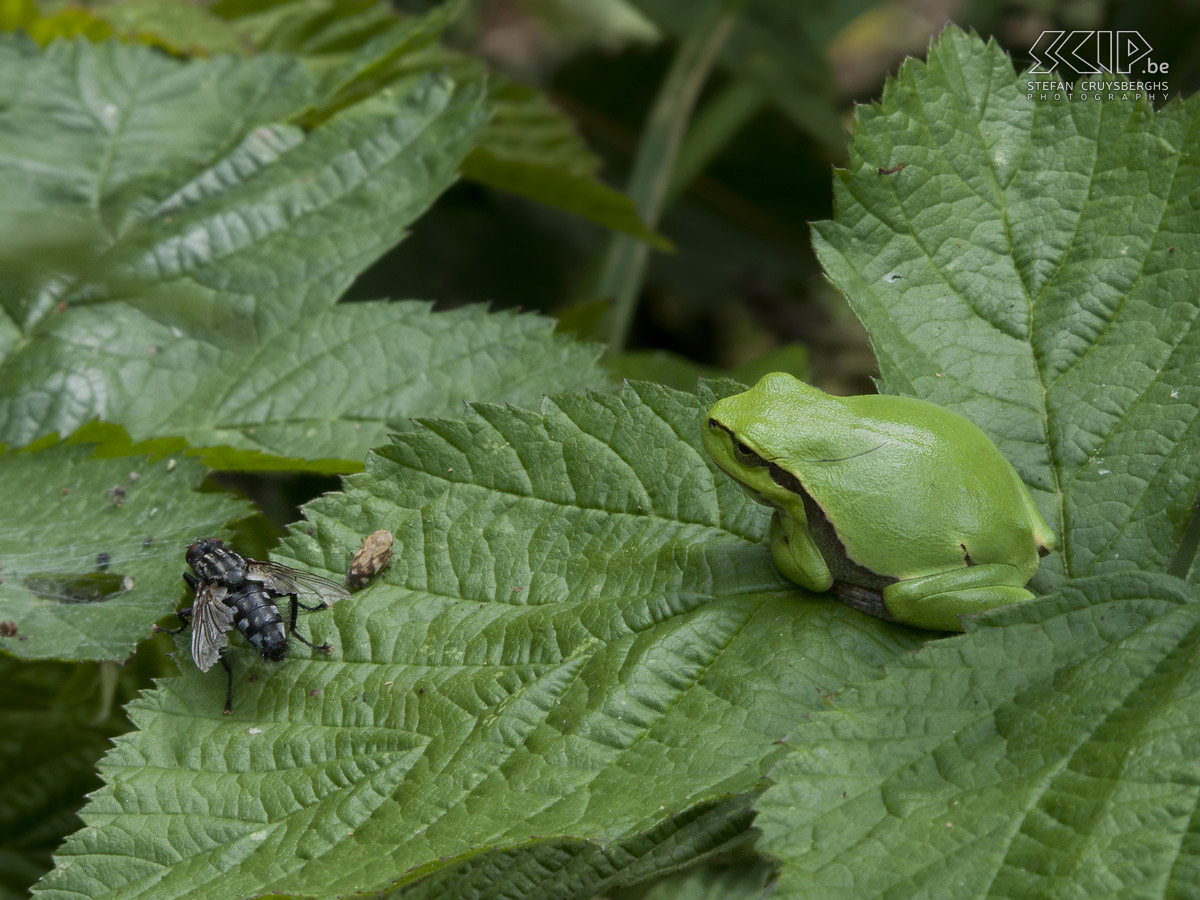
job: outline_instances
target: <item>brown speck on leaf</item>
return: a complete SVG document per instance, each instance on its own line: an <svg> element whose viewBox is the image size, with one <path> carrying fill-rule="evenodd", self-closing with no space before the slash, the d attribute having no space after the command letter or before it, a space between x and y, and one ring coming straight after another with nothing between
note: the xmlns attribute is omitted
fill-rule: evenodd
<svg viewBox="0 0 1200 900"><path fill-rule="evenodd" d="M394 539L392 533L386 530L377 530L367 536L351 562L345 581L346 586L352 590L360 589L379 572L391 563Z"/></svg>
<svg viewBox="0 0 1200 900"><path fill-rule="evenodd" d="M124 502L126 494L125 488L119 484L109 489L106 494L109 501L114 507L121 507Z"/></svg>
<svg viewBox="0 0 1200 900"><path fill-rule="evenodd" d="M252 674L248 676L247 681L251 683L257 682L259 676Z"/></svg>
<svg viewBox="0 0 1200 900"><path fill-rule="evenodd" d="M316 697L321 694L321 690L317 688L312 688L308 693L310 697Z"/></svg>
<svg viewBox="0 0 1200 900"><path fill-rule="evenodd" d="M1174 253L1176 249L1174 245L1169 247L1168 252L1170 253Z"/></svg>
<svg viewBox="0 0 1200 900"><path fill-rule="evenodd" d="M64 496L68 495L71 491L71 488L67 487L63 487L61 490L61 495Z"/></svg>
<svg viewBox="0 0 1200 900"><path fill-rule="evenodd" d="M0 621L0 637L15 637L18 633L18 628L15 622L8 620Z"/></svg>
<svg viewBox="0 0 1200 900"><path fill-rule="evenodd" d="M888 168L879 167L876 172L880 175L891 175L899 172L906 167L907 163L905 162L901 162L895 166Z"/></svg>

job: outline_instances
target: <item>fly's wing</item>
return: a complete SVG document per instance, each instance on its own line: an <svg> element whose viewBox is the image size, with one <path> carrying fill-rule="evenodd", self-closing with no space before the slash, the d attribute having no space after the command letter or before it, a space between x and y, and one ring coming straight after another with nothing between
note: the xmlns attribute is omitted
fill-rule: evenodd
<svg viewBox="0 0 1200 900"><path fill-rule="evenodd" d="M208 582L201 582L197 586L193 608L191 650L194 662L201 671L206 671L219 660L221 649L228 645L228 638L226 633L233 624L234 614L233 608L225 604L224 600L228 592L225 586Z"/></svg>
<svg viewBox="0 0 1200 900"><path fill-rule="evenodd" d="M247 579L261 583L268 590L280 596L294 595L299 598L307 597L319 600L322 606L329 607L335 602L349 596L349 591L342 586L326 578L271 562L252 560L248 560L247 569Z"/></svg>

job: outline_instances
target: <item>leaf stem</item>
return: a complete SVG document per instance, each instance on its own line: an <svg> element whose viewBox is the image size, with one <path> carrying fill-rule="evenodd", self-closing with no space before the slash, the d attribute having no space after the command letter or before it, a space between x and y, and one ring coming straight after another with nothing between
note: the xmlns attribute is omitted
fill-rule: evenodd
<svg viewBox="0 0 1200 900"><path fill-rule="evenodd" d="M630 178L628 192L642 220L651 228L655 227L661 214L681 140L697 97L737 17L741 4L720 0L711 0L700 13L679 48L658 93L642 133ZM624 235L614 235L609 244L597 283L597 295L614 301L609 331L609 355L624 350L648 259L649 248L644 242Z"/></svg>

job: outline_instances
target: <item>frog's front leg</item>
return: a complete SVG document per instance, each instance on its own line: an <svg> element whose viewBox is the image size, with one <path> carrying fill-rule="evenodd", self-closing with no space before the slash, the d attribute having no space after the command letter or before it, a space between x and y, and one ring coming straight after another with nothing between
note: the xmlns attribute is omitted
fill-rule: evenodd
<svg viewBox="0 0 1200 900"><path fill-rule="evenodd" d="M814 592L820 593L830 590L834 581L830 570L807 528L807 524L778 509L772 518L770 539L773 559L780 572L790 580Z"/></svg>
<svg viewBox="0 0 1200 900"><path fill-rule="evenodd" d="M1023 587L1026 577L1015 566L1004 564L982 564L933 575L899 581L885 587L882 592L884 604L896 620L923 628L947 631L963 631L959 617L1031 599L1034 595Z"/></svg>

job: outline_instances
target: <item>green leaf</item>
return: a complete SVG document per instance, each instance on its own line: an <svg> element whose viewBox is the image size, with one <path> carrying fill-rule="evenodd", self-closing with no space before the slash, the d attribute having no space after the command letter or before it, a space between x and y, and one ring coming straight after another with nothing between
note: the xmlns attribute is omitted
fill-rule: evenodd
<svg viewBox="0 0 1200 900"><path fill-rule="evenodd" d="M763 861L755 860L733 865L707 865L676 875L668 876L646 893L642 900L759 900L767 895L774 869Z"/></svg>
<svg viewBox="0 0 1200 900"><path fill-rule="evenodd" d="M5 127L0 145L0 199L6 243L31 223L36 227L44 213L79 215L103 250L129 242L129 231L138 224L156 220L157 207L244 141L251 130L287 116L312 90L309 76L291 59L266 56L247 61L228 58L184 64L149 49L113 43L55 42L43 51L19 36L6 36L0 42L0 113ZM5 307L13 318L27 325L46 317L52 299L35 296L50 290L48 273L38 266L41 279L21 304L6 296ZM255 162L262 166L271 149L278 151L282 136L262 135L225 166L246 173ZM68 258L56 260L59 277L81 267ZM25 254L5 251L6 268L21 260ZM220 185L211 185L222 172L208 174L209 194ZM56 284L55 303L68 291ZM202 177L193 192L206 182Z"/></svg>
<svg viewBox="0 0 1200 900"><path fill-rule="evenodd" d="M576 175L537 163L500 155L485 146L474 150L464 162L463 175L468 179L561 209L613 230L639 238L659 250L670 251L673 244L644 223L628 197L595 179Z"/></svg>
<svg viewBox="0 0 1200 900"><path fill-rule="evenodd" d="M827 272L870 331L886 390L926 398L965 413L997 442L1032 490L1059 537L1059 551L1043 562L1036 584L1048 589L1060 579L1136 566L1163 571L1177 550L1200 485L1200 310L1193 287L1200 281L1200 220L1194 200L1200 183L1197 161L1188 150L1200 131L1200 100L1175 101L1156 113L1144 100L1050 102L1027 98L1024 84L998 46L950 28L931 49L928 63L909 61L885 90L882 104L858 108L850 168L835 178L836 221L814 226L816 249Z"/></svg>
<svg viewBox="0 0 1200 900"><path fill-rule="evenodd" d="M1043 599L1009 607L969 624L966 635L936 642L888 667L887 677L838 695L831 711L817 713L793 738L793 753L771 773L775 783L758 803L762 850L785 863L776 897L943 896L1186 896L1194 889L1200 868L1195 838L1200 714L1200 608L1193 589L1168 576L1125 573L1084 578Z"/></svg>
<svg viewBox="0 0 1200 900"><path fill-rule="evenodd" d="M538 92L493 75L490 96L494 113L481 137L480 145L464 161L463 174L466 178L577 215L602 226L640 238L659 250L670 251L674 245L640 219L631 198L607 185L597 177L601 162L582 140L573 123Z"/></svg>
<svg viewBox="0 0 1200 900"><path fill-rule="evenodd" d="M430 72L446 72L459 81L479 78L479 60L432 42L459 13L462 3L444 3L422 17L396 17L386 3L291 2L274 4L265 9L238 0L216 4L215 10L260 47L304 56L310 67L322 73L322 98L305 118L310 123L381 89ZM536 90L512 82L499 73L490 73L488 98L491 115L474 148L463 162L462 172L465 178L571 213L611 229L631 234L665 251L671 244L641 220L628 197L597 179L600 160L584 143L573 122Z"/></svg>
<svg viewBox="0 0 1200 900"><path fill-rule="evenodd" d="M210 55L220 53L249 54L251 43L224 21L204 6L184 0L120 0L95 4L90 12L108 24L115 33L136 37L140 42L161 46L178 56L200 51Z"/></svg>
<svg viewBox="0 0 1200 900"><path fill-rule="evenodd" d="M488 103L491 113L475 147L462 162L463 177L574 214L608 228L636 236L662 250L672 249L670 243L640 219L630 198L603 183L597 176L601 161L581 138L573 122L538 91L511 81L499 73L489 73ZM432 72L444 72L459 80L478 78L481 66L477 59L432 42L456 14L459 4L446 4L423 18L394 20L343 58L330 57L324 83L327 98L316 113L338 107L386 86Z"/></svg>
<svg viewBox="0 0 1200 900"><path fill-rule="evenodd" d="M670 825L671 814L754 790L782 735L797 730L828 695L916 645L923 637L789 587L774 571L764 539L768 514L709 464L699 444L699 423L715 395L686 396L653 385L628 385L619 394L565 395L545 400L539 412L477 404L467 420L428 420L369 457L366 471L307 507L308 528L293 533L275 558L316 571L343 572L365 533L387 527L397 538L392 565L362 592L301 623L315 641L332 640L332 656L298 652L278 667L234 641L234 716L220 715L224 678L187 667L128 710L140 730L119 742L100 767L107 783L81 814L87 826L66 843L39 896L249 896L271 891L314 897L402 886L480 852L509 852L538 841L586 841L605 847ZM511 883L556 883L537 852L517 855ZM695 836L695 853L712 843Z"/></svg>
<svg viewBox="0 0 1200 900"><path fill-rule="evenodd" d="M5 231L14 237L4 263L11 279L0 290L12 330L0 370L0 439L20 446L49 431L68 433L93 417L122 423L134 439L179 434L195 446L232 448L207 455L215 466L346 471L358 468L367 449L414 414L447 414L465 397L530 402L547 390L602 385L593 349L551 336L549 322L511 315L485 316L477 310L435 315L423 303L332 305L359 272L402 237L404 228L450 183L482 120L480 83L458 87L433 75L364 100L310 132L269 122L305 106L319 88L294 62L274 57L178 62L135 47L58 43L43 55L23 41L0 44L0 83L27 82L2 114L12 127L0 145L0 168L12 176L1 190ZM23 219L45 212L52 225L22 239ZM95 80L107 94L97 97L80 89Z"/></svg>
<svg viewBox="0 0 1200 900"><path fill-rule="evenodd" d="M180 434L195 446L211 448L201 456L213 468L238 469L302 468L326 472L352 471L362 466L356 455L384 440L387 432L409 428L407 416L417 413L454 413L468 397L532 403L549 385L577 388L602 385L604 380L594 365L597 349L553 335L551 319L508 312L490 315L481 306L434 314L428 303L374 303L340 306L293 320L257 347L214 348L209 341L170 340L169 325L153 333L171 347L173 384L128 397L125 414L109 417L132 423L135 435ZM146 318L132 311L128 329L121 319L105 352L135 357L140 347L122 339L141 326L144 341ZM146 365L147 379L162 376Z"/></svg>
<svg viewBox="0 0 1200 900"><path fill-rule="evenodd" d="M602 162L585 144L573 124L540 92L501 78L494 81L489 95L495 111L484 132L484 145L494 153L560 171L564 174L585 178L596 176Z"/></svg>
<svg viewBox="0 0 1200 900"><path fill-rule="evenodd" d="M653 875L745 843L752 824L749 797L739 796L711 802L667 816L650 829L610 843L564 839L536 841L520 848L472 853L461 861L440 868L429 877L383 895L390 900L439 900L450 896L462 900L484 900L504 896L518 896L524 900L587 900L599 896L610 896L615 887L636 884ZM735 886L732 878L716 877L726 888Z"/></svg>
<svg viewBox="0 0 1200 900"><path fill-rule="evenodd" d="M402 80L438 72L464 83L483 79L484 69L477 61L430 46L461 12L462 0L453 0L436 7L424 16L396 16L388 3L335 4L321 12L310 25L297 30L295 22L284 40L275 35L269 47L304 57L307 67L321 73L321 93L318 101L305 117L306 122L314 125L335 112ZM303 2L278 4L273 13L301 13L300 21L328 4L323 3L316 7Z"/></svg>
<svg viewBox="0 0 1200 900"><path fill-rule="evenodd" d="M601 161L584 142L573 123L541 93L494 73L488 76L490 117L475 147L462 163L462 174L467 179L569 212L611 229L631 234L662 250L671 250L671 243L641 221L629 197L603 183L597 176ZM388 32L395 46L373 39L327 73L328 97L324 109L350 102L356 95L432 72L447 72L457 79L478 77L480 63L473 58L429 42L445 24L445 17L435 20L430 17L415 24L398 26Z"/></svg>
<svg viewBox="0 0 1200 900"><path fill-rule="evenodd" d="M41 13L35 0L0 0L0 30L7 31L22 30L28 33L35 41L44 46L57 39L70 39L83 36L91 40L102 40L111 36L113 31L110 25L91 10L73 6L62 7L47 15Z"/></svg>
<svg viewBox="0 0 1200 900"><path fill-rule="evenodd" d="M197 461L175 458L123 457L103 459L92 456L93 446L65 443L37 451L0 455L0 494L12 512L0 537L0 621L11 624L12 636L0 636L0 650L27 659L125 660L135 644L148 636L153 622L171 611L182 594L183 549L192 541L219 533L230 520L249 514L250 506L220 494L202 494L193 490L206 471Z"/></svg>
<svg viewBox="0 0 1200 900"><path fill-rule="evenodd" d="M266 51L309 56L329 53L352 52L386 32L399 21L388 3L371 0L216 0L211 7L212 13L229 22L258 47ZM385 42L391 38L385 35L381 38ZM454 5L446 2L442 7ZM434 17L441 13L435 9Z"/></svg>

